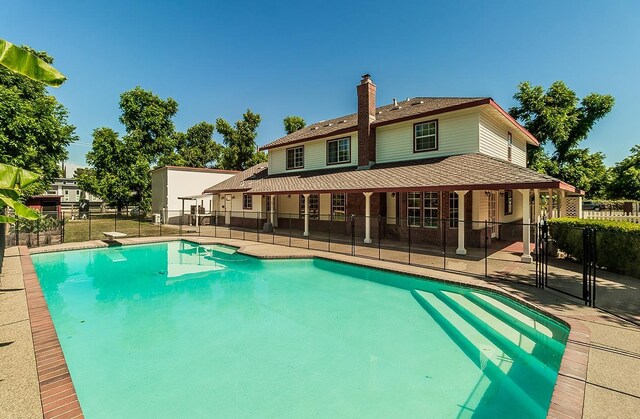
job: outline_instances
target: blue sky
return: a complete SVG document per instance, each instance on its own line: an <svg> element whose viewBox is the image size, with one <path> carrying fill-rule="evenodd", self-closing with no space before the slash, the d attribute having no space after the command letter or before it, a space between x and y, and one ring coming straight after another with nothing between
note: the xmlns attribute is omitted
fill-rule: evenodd
<svg viewBox="0 0 640 419"><path fill-rule="evenodd" d="M263 116L257 140L262 145L283 135L282 119L289 114L302 115L308 123L356 112L356 86L362 73L371 73L376 84L378 105L412 96L492 96L505 110L514 104L513 95L520 80L547 86L556 80L563 80L582 97L591 92L614 94L616 104L612 113L599 123L582 146L606 153L608 165L623 159L634 144L640 143L635 124L640 114L640 82L640 1L502 1L484 2L442 1L398 2L380 1L264 2L163 1L79 1L16 1L3 4L0 38L49 52L68 80L61 88L50 90L70 111L70 122L77 126L80 142L70 147L69 167L83 165L93 129L104 125L123 131L119 123L118 95L138 85L163 97L174 97L180 106L175 122L179 131L203 120L213 122L218 116L234 123L248 107Z"/></svg>

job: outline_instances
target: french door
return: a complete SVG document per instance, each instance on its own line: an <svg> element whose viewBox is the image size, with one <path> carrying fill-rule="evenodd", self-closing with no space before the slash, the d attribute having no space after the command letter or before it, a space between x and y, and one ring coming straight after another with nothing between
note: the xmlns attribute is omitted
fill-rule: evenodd
<svg viewBox="0 0 640 419"><path fill-rule="evenodd" d="M488 226L491 238L496 238L498 230L496 222L497 220L497 192L493 191L489 191L488 196L488 218L489 226Z"/></svg>

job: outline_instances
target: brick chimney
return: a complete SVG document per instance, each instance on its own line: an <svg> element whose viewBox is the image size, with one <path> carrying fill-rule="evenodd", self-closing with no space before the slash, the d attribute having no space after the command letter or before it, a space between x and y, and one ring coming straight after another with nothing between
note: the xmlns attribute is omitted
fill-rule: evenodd
<svg viewBox="0 0 640 419"><path fill-rule="evenodd" d="M375 152L376 148L375 131L370 125L377 119L375 115L376 109L376 85L373 83L369 74L365 74L357 87L358 105L358 114L357 118L358 124L358 168L367 168L375 162Z"/></svg>

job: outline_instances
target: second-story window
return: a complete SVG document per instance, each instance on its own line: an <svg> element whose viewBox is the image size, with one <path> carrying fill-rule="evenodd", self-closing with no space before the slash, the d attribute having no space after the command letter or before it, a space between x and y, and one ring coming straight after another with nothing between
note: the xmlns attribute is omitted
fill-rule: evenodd
<svg viewBox="0 0 640 419"><path fill-rule="evenodd" d="M243 194L243 209L246 210L251 210L252 208L252 195L247 194Z"/></svg>
<svg viewBox="0 0 640 419"><path fill-rule="evenodd" d="M507 143L508 147L507 156L509 162L513 161L512 160L512 135L509 131L508 133L507 138Z"/></svg>
<svg viewBox="0 0 640 419"><path fill-rule="evenodd" d="M337 139L327 141L327 164L331 164L346 163L350 162L351 158L350 153L350 138L349 137L345 138Z"/></svg>
<svg viewBox="0 0 640 419"><path fill-rule="evenodd" d="M438 127L437 120L414 124L414 152L438 150Z"/></svg>
<svg viewBox="0 0 640 419"><path fill-rule="evenodd" d="M304 167L304 146L297 146L299 147L294 147L286 150L286 169L298 169Z"/></svg>

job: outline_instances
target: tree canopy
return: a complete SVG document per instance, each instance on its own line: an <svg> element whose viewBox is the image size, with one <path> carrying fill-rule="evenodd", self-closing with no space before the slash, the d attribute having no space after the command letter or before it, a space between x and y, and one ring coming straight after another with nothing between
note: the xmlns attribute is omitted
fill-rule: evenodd
<svg viewBox="0 0 640 419"><path fill-rule="evenodd" d="M545 91L542 86L534 86L527 82L520 83L514 97L520 104L510 109L509 113L515 118L540 141L541 147L529 147L528 152L529 166L534 169L560 178L586 191L589 196L603 194L604 188L594 176L606 177L606 169L604 165L602 152L591 154L588 149L579 149L579 143L586 138L596 122L608 114L614 106L614 98L610 95L591 93L581 99L561 81L556 81ZM551 155L547 154L546 149L552 149Z"/></svg>
<svg viewBox="0 0 640 419"><path fill-rule="evenodd" d="M612 169L612 179L609 188L609 195L614 198L640 200L640 144L632 147L630 155L615 165Z"/></svg>
<svg viewBox="0 0 640 419"><path fill-rule="evenodd" d="M67 146L77 140L74 126L67 122L68 112L53 96L48 93L43 82L30 79L4 66L0 66L0 158L2 162L41 174L40 179L26 188L25 193L35 194L44 191L55 177L59 176L59 163L67 158ZM21 48L48 64L54 60L44 52L37 52L28 47Z"/></svg>
<svg viewBox="0 0 640 419"><path fill-rule="evenodd" d="M205 122L201 122L188 129L186 133L176 132L174 135L174 149L169 152L160 158L158 165L161 166L169 165L193 167L201 167L216 168L220 163L220 159L223 147L212 138L215 131L215 125Z"/></svg>
<svg viewBox="0 0 640 419"><path fill-rule="evenodd" d="M247 110L242 119L236 122L233 128L228 122L221 118L216 119L216 129L223 137L223 142L225 147L222 152L220 168L231 170L244 170L258 163L266 161L267 157L265 153L257 151L257 146L255 140L257 133L257 129L261 121L260 115Z"/></svg>
<svg viewBox="0 0 640 419"><path fill-rule="evenodd" d="M79 185L85 190L100 197L110 205L120 210L128 205L138 205L143 208L150 207L151 183L151 167L174 149L174 125L172 119L178 109L178 103L170 98L164 100L149 91L137 87L122 94L120 98L121 115L119 119L124 126L126 133L122 138L111 128L99 128L94 130L92 148L87 154L86 159L93 170L82 173L79 178Z"/></svg>
<svg viewBox="0 0 640 419"><path fill-rule="evenodd" d="M283 121L285 130L288 135L296 131L305 127L306 123L302 117L298 116L286 116Z"/></svg>
<svg viewBox="0 0 640 419"><path fill-rule="evenodd" d="M261 116L248 110L233 127L221 118L216 121L216 125L206 122L201 122L187 129L185 133L175 131L173 119L178 110L178 103L171 98L163 99L149 91L137 87L122 94L120 100L121 115L119 119L125 128L125 134L121 137L114 130L105 127L94 129L92 148L86 156L90 168L77 171L79 185L86 191L102 198L105 202L119 209L138 204L144 209L150 208L151 192L151 168L168 165L217 168L241 170L266 159L266 154L257 152L255 140ZM224 137L224 147L212 138L216 130Z"/></svg>

